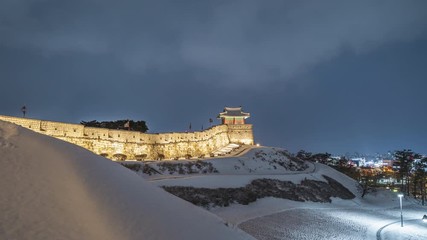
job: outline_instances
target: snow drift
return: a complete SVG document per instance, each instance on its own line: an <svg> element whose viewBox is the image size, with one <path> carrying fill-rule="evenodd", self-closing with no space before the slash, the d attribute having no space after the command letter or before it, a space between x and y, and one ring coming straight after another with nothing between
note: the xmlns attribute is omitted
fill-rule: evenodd
<svg viewBox="0 0 427 240"><path fill-rule="evenodd" d="M62 141L27 130L12 124L0 121L0 160L1 164L0 201L0 239L104 239L252 239L252 237L237 229L230 229L216 216L171 195L159 188L151 185L134 173L111 161L95 155L84 149Z"/></svg>

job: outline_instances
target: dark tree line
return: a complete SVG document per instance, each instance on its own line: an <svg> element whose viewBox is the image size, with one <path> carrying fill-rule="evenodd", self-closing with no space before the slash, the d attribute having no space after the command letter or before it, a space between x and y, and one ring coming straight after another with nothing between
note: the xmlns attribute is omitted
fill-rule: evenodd
<svg viewBox="0 0 427 240"><path fill-rule="evenodd" d="M426 198L427 170L427 158L424 158L414 164L414 168L413 187L413 192L414 196L420 195L422 201L422 205L425 205Z"/></svg>
<svg viewBox="0 0 427 240"><path fill-rule="evenodd" d="M424 157L419 154L407 149L394 151L394 159L395 161L392 169L383 167L382 169L369 167L357 167L350 163L350 159L343 157L337 160L331 159L331 155L328 153L317 153L315 154L301 150L296 154L296 157L304 160L326 164L351 177L359 182L363 190L362 197L369 192L377 187L380 179L394 177L400 182L402 192L409 196L411 194L416 198L421 199L423 205L425 205L427 191L426 187L427 183L427 157Z"/></svg>
<svg viewBox="0 0 427 240"><path fill-rule="evenodd" d="M82 121L79 123L87 127L105 128L110 129L128 130L135 131L143 132L144 133L148 131L148 128L145 121L122 120L112 121L105 121L99 122L96 120L92 120L94 121Z"/></svg>
<svg viewBox="0 0 427 240"><path fill-rule="evenodd" d="M323 163L324 164L328 164L329 159L330 161L331 154L327 153L318 153L312 154L314 153L303 151L305 150L300 150L296 155L296 157L301 159L302 160L310 161L315 162Z"/></svg>
<svg viewBox="0 0 427 240"><path fill-rule="evenodd" d="M405 192L409 196L411 192L414 197L420 197L424 206L426 198L427 158L423 157L419 154L412 151L413 150L405 149L404 150L396 151L394 155L396 161L393 167L397 174L397 176L401 182L401 190Z"/></svg>

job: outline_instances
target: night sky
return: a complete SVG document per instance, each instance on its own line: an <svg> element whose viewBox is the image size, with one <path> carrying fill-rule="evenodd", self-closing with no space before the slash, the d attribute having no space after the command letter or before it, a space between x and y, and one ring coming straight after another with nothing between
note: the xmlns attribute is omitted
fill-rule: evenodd
<svg viewBox="0 0 427 240"><path fill-rule="evenodd" d="M248 122L254 124L255 141L263 145L282 147L294 152L303 149L314 152L344 153L349 152L371 153L408 148L421 153L427 153L427 1L344 1L222 0L212 1L190 0L115 1L109 0L0 0L0 115L22 116L21 107L27 105L27 117L76 123L81 121L126 119L145 120L151 132L187 131L191 122L193 131L209 127L209 118L215 119L225 106L240 106L252 115Z"/></svg>

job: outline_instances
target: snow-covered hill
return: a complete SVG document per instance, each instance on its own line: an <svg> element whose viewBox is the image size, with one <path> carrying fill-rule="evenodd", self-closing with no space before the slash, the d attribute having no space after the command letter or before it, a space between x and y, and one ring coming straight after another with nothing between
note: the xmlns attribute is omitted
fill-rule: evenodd
<svg viewBox="0 0 427 240"><path fill-rule="evenodd" d="M81 148L19 127L9 123L0 122L0 239L10 240L69 239L111 240L154 239L254 239L305 239L425 239L427 228L420 218L427 213L427 209L414 204L407 198L403 199L405 228L401 228L399 222L400 216L399 201L395 193L388 191L378 191L361 198L355 181L325 165L298 161L279 148L255 148L241 156L197 161L179 161L142 163L127 163L138 175L119 164L95 155ZM160 186L215 189L220 188L242 189L255 180L257 192L261 192L262 197L245 205L233 203L225 207L212 207L209 212L165 192ZM357 197L347 200L330 196L331 202L313 202L311 197L316 198L330 191L322 191L330 177L345 187ZM305 192L298 188L317 187L308 198L294 200L283 198L279 190L292 188L283 195ZM270 192L271 186L264 183L273 184L278 188ZM336 188L335 182L331 184L332 188Z"/></svg>
<svg viewBox="0 0 427 240"><path fill-rule="evenodd" d="M255 147L243 155L235 157L222 158L202 160L185 160L141 163L137 162L123 162L122 164L135 171L144 178L159 186L182 186L212 188L234 188L243 187L248 184L257 179L264 178L273 179L281 181L289 181L295 184L299 184L305 180L328 182L327 177L331 178L338 182L355 195L360 195L357 182L345 175L325 165L303 161L294 157L286 151L280 148L264 147Z"/></svg>
<svg viewBox="0 0 427 240"><path fill-rule="evenodd" d="M427 213L427 208L415 204L407 197L403 201L405 228L400 228L400 209L397 194L387 190L379 190L361 198L361 192L356 181L330 167L322 164L299 161L284 151L277 148L262 147L255 148L240 156L196 161L180 161L141 163L125 163L131 168L137 171L139 175L156 185L161 186L177 195L209 210L227 221L228 225L237 226L259 239L389 239L427 239L427 225L421 221L422 215ZM350 197L334 182L330 183L331 178L356 196ZM341 191L345 194L337 197L331 189Z"/></svg>
<svg viewBox="0 0 427 240"><path fill-rule="evenodd" d="M221 219L206 211L180 199L149 183L131 171L107 159L97 156L86 150L68 143L35 133L12 124L0 121L0 190L0 239L34 240L59 239L121 240L144 239L253 239L241 230L227 227Z"/></svg>
<svg viewBox="0 0 427 240"><path fill-rule="evenodd" d="M219 173L223 175L227 174L232 175L283 174L291 174L311 172L314 170L314 166L309 163L293 157L286 151L282 149L266 147L253 147L243 155L235 157L224 157L199 160L182 160L155 162L148 162L144 163L138 162L123 162L124 165L151 179L169 178L171 175L178 176L200 174L214 174Z"/></svg>

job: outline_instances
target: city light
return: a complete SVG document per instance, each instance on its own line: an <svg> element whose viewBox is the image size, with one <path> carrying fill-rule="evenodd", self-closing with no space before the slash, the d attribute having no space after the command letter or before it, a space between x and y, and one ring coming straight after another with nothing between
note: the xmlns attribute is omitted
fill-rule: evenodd
<svg viewBox="0 0 427 240"><path fill-rule="evenodd" d="M400 203L401 217L401 227L403 227L403 215L402 206L402 202L403 194L398 194L399 200L400 198Z"/></svg>

